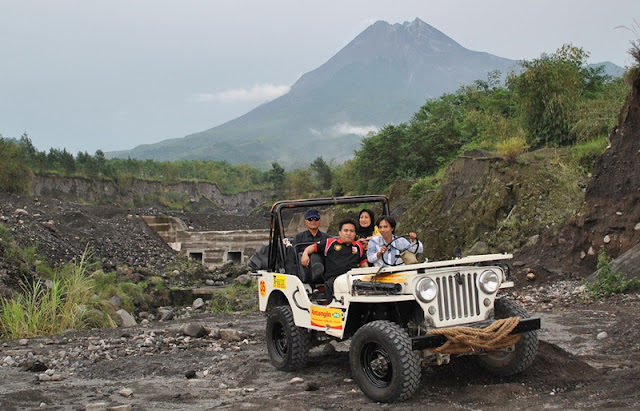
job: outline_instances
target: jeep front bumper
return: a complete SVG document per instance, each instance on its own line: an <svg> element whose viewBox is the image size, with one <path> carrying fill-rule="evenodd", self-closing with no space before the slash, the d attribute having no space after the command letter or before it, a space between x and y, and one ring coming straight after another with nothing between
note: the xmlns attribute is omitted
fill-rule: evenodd
<svg viewBox="0 0 640 411"><path fill-rule="evenodd" d="M420 350L439 347L445 344L447 340L445 336L437 334L432 335L424 335L411 337L413 350ZM527 318L519 320L520 321L510 334L517 334L537 330L541 328L541 322L540 318Z"/></svg>

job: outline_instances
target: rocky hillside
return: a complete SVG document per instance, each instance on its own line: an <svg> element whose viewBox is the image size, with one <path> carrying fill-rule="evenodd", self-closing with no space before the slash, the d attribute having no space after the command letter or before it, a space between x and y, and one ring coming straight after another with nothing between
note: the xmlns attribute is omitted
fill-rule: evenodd
<svg viewBox="0 0 640 411"><path fill-rule="evenodd" d="M245 215L264 203L269 194L268 192L254 190L231 194L224 194L215 183L188 181L174 182L170 183L137 179L132 179L125 184L117 185L110 179L93 179L81 177L63 177L52 175L36 174L31 183L31 195L36 196L44 196L84 203L119 205L125 207L134 207L172 205L195 212L221 213Z"/></svg>
<svg viewBox="0 0 640 411"><path fill-rule="evenodd" d="M567 218L561 230L543 230L538 244L523 251L523 255L533 264L547 271L558 274L567 273L579 273L584 276L592 273L595 267L597 254L603 247L609 256L620 257L640 243L640 73L636 71L632 84L632 91L620 113L618 125L610 133L610 147L597 161L593 170L593 177L588 183L584 202L578 210ZM626 272L627 275L639 275L636 269ZM626 256L638 260L640 250L636 250L634 256Z"/></svg>
<svg viewBox="0 0 640 411"><path fill-rule="evenodd" d="M512 163L494 154L477 150L466 153L450 165L438 189L426 193L417 200L408 194L410 184L398 184L391 192L391 204L400 222L399 233L416 230L425 244L425 256L430 259L450 258L456 246L469 253L496 252L516 252L514 264L520 271L533 270L541 282L569 278L582 278L594 272L598 250L604 248L610 256L623 258L626 274L637 275L636 255L640 254L640 106L640 76L636 73L630 95L610 136L611 145L595 165L592 178L588 181L568 167L568 152L560 149L546 149L523 154ZM188 206L179 216L196 229L267 228L267 217L245 218L248 211L264 201L263 193L222 194L213 184L179 183L174 185L134 181L130 189L123 193L111 183L77 179L55 179L40 175L33 186L33 197L21 197L3 194L0 203L0 219L24 247L33 246L37 253L54 264L67 261L81 254L88 243L101 256L106 270L126 266L139 274L164 271L174 258L173 252L146 227L139 217L143 213L161 213L160 209L135 207L136 202L176 198ZM14 286L22 275L21 270L0 260L0 281ZM130 203L131 207L113 205Z"/></svg>
<svg viewBox="0 0 640 411"><path fill-rule="evenodd" d="M579 207L583 200L586 184L576 172L566 166L568 154L565 150L544 149L522 155L513 164L494 154L478 150L467 152L452 163L448 168L439 189L430 192L408 207L403 218L403 226L419 233L424 240L426 257L430 259L451 258L455 246L474 254L485 252L512 252L535 240L538 233L546 227L557 227L567 215Z"/></svg>
<svg viewBox="0 0 640 411"><path fill-rule="evenodd" d="M468 253L497 252L515 252L516 258L514 263L521 273L534 271L539 282L570 278L584 278L596 270L597 254L603 247L609 256L621 259L613 265L628 276L639 276L634 268L640 263L640 113L640 77L636 73L630 94L619 116L619 123L610 134L610 146L595 164L591 179L585 179L568 167L568 152L561 149L545 149L524 154L511 164L496 155L478 150L466 153L450 165L439 188L427 193L414 203L407 195L408 186L393 192L394 201L402 216L403 230L415 230L424 238L426 258L434 259L451 258L453 248L457 246Z"/></svg>

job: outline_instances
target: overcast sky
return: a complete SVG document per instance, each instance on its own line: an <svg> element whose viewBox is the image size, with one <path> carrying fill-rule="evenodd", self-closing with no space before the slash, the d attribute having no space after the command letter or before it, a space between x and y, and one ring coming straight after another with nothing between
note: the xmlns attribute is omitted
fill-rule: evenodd
<svg viewBox="0 0 640 411"><path fill-rule="evenodd" d="M468 49L486 52L509 59L533 59L569 43L590 53L589 63L610 61L624 68L632 64L627 52L631 41L640 36L640 1L636 0L395 0L171 0L0 0L0 134L5 137L18 137L26 131L38 149L65 148L72 153L123 150L172 138L178 138L220 125L284 93L303 74L319 67L376 20L383 20L393 24L420 18Z"/></svg>

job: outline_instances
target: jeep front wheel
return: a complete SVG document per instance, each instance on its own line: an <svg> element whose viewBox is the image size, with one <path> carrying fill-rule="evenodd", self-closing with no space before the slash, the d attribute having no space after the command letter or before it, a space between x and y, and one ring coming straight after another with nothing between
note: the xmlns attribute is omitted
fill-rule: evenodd
<svg viewBox="0 0 640 411"><path fill-rule="evenodd" d="M480 365L492 373L499 376L509 376L517 374L523 371L530 366L534 359L537 351L538 343L538 337L537 330L533 331L522 333L519 341L512 351L504 351L487 354L482 354L477 357ZM495 319L501 319L518 316L522 318L530 318L525 309L515 302L504 298L500 298L495 300Z"/></svg>
<svg viewBox="0 0 640 411"><path fill-rule="evenodd" d="M294 321L293 314L289 306L278 306L271 310L268 315L266 329L266 337L268 352L272 363L277 369L285 371L291 371L301 369L306 364L310 347L310 339L307 330L296 326Z"/></svg>
<svg viewBox="0 0 640 411"><path fill-rule="evenodd" d="M354 379L365 394L374 401L389 403L406 400L412 396L419 385L421 373L419 357L412 349L411 341L406 331L396 324L388 321L373 321L360 328L355 334L352 340L349 353L350 365Z"/></svg>

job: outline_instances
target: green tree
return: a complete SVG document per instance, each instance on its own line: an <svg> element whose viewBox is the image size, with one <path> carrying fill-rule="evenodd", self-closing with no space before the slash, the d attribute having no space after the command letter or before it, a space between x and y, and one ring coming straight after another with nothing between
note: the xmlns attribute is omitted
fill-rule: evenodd
<svg viewBox="0 0 640 411"><path fill-rule="evenodd" d="M458 94L446 94L439 98L427 101L413 117L410 122L396 125L387 125L381 128L378 133L370 135L362 140L361 147L355 154L355 169L357 179L362 182L357 190L363 193L383 192L392 182L404 179L413 179L433 173L456 154L461 146L470 140L471 136L465 129L464 124L466 103L463 92Z"/></svg>
<svg viewBox="0 0 640 411"><path fill-rule="evenodd" d="M510 77L509 82L517 96L524 128L528 133L528 142L533 149L545 146L562 146L572 144L575 139L569 134L574 121L573 113L586 85L591 81L597 81L598 77L592 72L583 69L588 54L581 49L569 45L565 45L552 55L543 54L540 58L530 61L526 60L520 63L524 70L520 75Z"/></svg>
<svg viewBox="0 0 640 411"><path fill-rule="evenodd" d="M106 176L112 178L116 178L115 170L110 166L111 162L107 162L107 160L104 153L101 149L97 149L94 156L95 166L96 171L98 175Z"/></svg>
<svg viewBox="0 0 640 411"><path fill-rule="evenodd" d="M275 189L282 187L285 181L285 169L276 162L272 162L272 168L268 171L267 176L267 180L272 186Z"/></svg>
<svg viewBox="0 0 640 411"><path fill-rule="evenodd" d="M76 168L75 160L74 156L70 153L65 150L67 149L63 149L60 155L60 164L62 168L65 172L67 174L71 174L75 172Z"/></svg>
<svg viewBox="0 0 640 411"><path fill-rule="evenodd" d="M574 115L575 120L571 128L570 132L572 139L578 143L585 143L590 141L608 136L612 128L618 121L617 116L624 103L624 98L630 91L629 84L622 78L618 78L606 82L602 85L596 86L589 92L584 94L586 98L581 98L576 105L576 109Z"/></svg>
<svg viewBox="0 0 640 411"><path fill-rule="evenodd" d="M332 183L332 173L330 168L328 164L323 160L322 156L316 158L310 166L313 178L315 179L320 190L330 190Z"/></svg>
<svg viewBox="0 0 640 411"><path fill-rule="evenodd" d="M355 194L363 191L358 191L361 184L355 176L357 175L355 164L355 159L350 159L341 165L335 166L332 171L333 175L332 184L332 195L336 196L340 196L348 194Z"/></svg>
<svg viewBox="0 0 640 411"><path fill-rule="evenodd" d="M287 174L285 185L288 198L301 198L308 197L314 193L315 185L312 180L311 172L307 169L296 170L296 172Z"/></svg>
<svg viewBox="0 0 640 411"><path fill-rule="evenodd" d="M25 159L30 165L33 165L37 155L37 151L27 133L25 132L20 138L19 142L22 147Z"/></svg>
<svg viewBox="0 0 640 411"><path fill-rule="evenodd" d="M6 140L0 136L0 191L22 194L27 193L32 174L27 166L25 153L22 146Z"/></svg>
<svg viewBox="0 0 640 411"><path fill-rule="evenodd" d="M397 148L405 143L410 138L407 134L408 125L404 123L396 125L389 124L382 127L376 134L371 134L363 139L361 143L361 148L356 151L353 167L354 174L350 177L356 181L356 191L361 194L381 192L391 183L397 179L397 175L404 164L401 152Z"/></svg>

